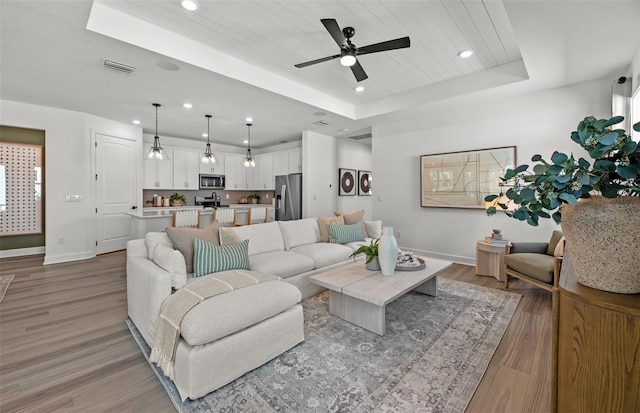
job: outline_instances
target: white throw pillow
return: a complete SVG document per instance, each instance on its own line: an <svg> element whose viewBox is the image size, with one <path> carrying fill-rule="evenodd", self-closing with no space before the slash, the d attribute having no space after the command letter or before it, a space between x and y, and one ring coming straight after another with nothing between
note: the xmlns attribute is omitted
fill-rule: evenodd
<svg viewBox="0 0 640 413"><path fill-rule="evenodd" d="M163 244L172 248L173 244L165 232L150 232L145 235L145 241L147 248L148 254L148 258L153 261L154 257L154 252L158 244Z"/></svg>
<svg viewBox="0 0 640 413"><path fill-rule="evenodd" d="M186 285L187 278L186 265L184 257L182 253L165 244L160 243L156 245L153 255L154 257L153 262L171 275L172 283L172 287L175 289L180 289Z"/></svg>
<svg viewBox="0 0 640 413"><path fill-rule="evenodd" d="M364 220L364 226L366 231L366 235L371 238L380 238L382 235L382 222L381 220L373 221L368 221Z"/></svg>

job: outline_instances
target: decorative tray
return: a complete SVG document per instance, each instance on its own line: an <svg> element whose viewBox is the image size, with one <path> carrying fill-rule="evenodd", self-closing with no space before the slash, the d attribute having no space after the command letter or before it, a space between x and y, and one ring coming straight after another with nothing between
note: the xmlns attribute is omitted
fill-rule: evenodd
<svg viewBox="0 0 640 413"><path fill-rule="evenodd" d="M418 262L419 261L420 265L397 264L395 268L396 271L417 271L425 268L426 266L424 259L417 257Z"/></svg>

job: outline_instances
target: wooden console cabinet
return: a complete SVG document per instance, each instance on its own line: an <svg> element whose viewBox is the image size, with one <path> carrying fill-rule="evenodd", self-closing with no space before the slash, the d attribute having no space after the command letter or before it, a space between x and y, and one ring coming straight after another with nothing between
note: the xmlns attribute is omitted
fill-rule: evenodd
<svg viewBox="0 0 640 413"><path fill-rule="evenodd" d="M560 277L557 330L557 336L554 345L557 352L557 376L556 411L564 413L573 412L640 412L640 294L631 295L610 293L577 284L570 260L565 256L562 272Z"/></svg>

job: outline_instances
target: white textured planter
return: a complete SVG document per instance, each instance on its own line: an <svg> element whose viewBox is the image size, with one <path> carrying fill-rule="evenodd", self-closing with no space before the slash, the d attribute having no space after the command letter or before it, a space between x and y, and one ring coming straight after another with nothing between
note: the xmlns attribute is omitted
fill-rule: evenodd
<svg viewBox="0 0 640 413"><path fill-rule="evenodd" d="M393 233L393 227L383 227L383 233L378 245L378 257L382 274L385 276L390 276L394 274L398 253L398 246L397 241Z"/></svg>
<svg viewBox="0 0 640 413"><path fill-rule="evenodd" d="M628 294L640 293L640 199L636 197L619 197L612 199L596 196L580 200L576 205L562 205L562 226L574 268L576 279L579 283L589 287L610 292Z"/></svg>
<svg viewBox="0 0 640 413"><path fill-rule="evenodd" d="M374 271L380 271L380 266L378 257L374 257L373 260L368 263L366 263L366 266L367 270Z"/></svg>

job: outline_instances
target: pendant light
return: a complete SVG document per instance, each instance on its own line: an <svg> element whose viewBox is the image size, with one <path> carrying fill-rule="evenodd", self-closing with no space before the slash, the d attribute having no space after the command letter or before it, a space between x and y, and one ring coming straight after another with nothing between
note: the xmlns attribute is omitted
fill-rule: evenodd
<svg viewBox="0 0 640 413"><path fill-rule="evenodd" d="M201 160L201 164L208 164L210 165L217 164L217 160L216 156L212 153L211 148L209 136L210 136L210 118L213 116L208 114L204 116L207 118L207 141L206 148Z"/></svg>
<svg viewBox="0 0 640 413"><path fill-rule="evenodd" d="M247 123L248 129L248 147L247 154L244 160L244 166L247 167L255 167L256 164L254 159L251 153L250 138L250 128L252 125L251 123Z"/></svg>
<svg viewBox="0 0 640 413"><path fill-rule="evenodd" d="M152 147L150 147L146 155L146 160L169 160L168 156L166 152L160 145L158 133L158 108L162 105L155 103L151 105L155 106L156 116L156 130L154 139L154 143Z"/></svg>

